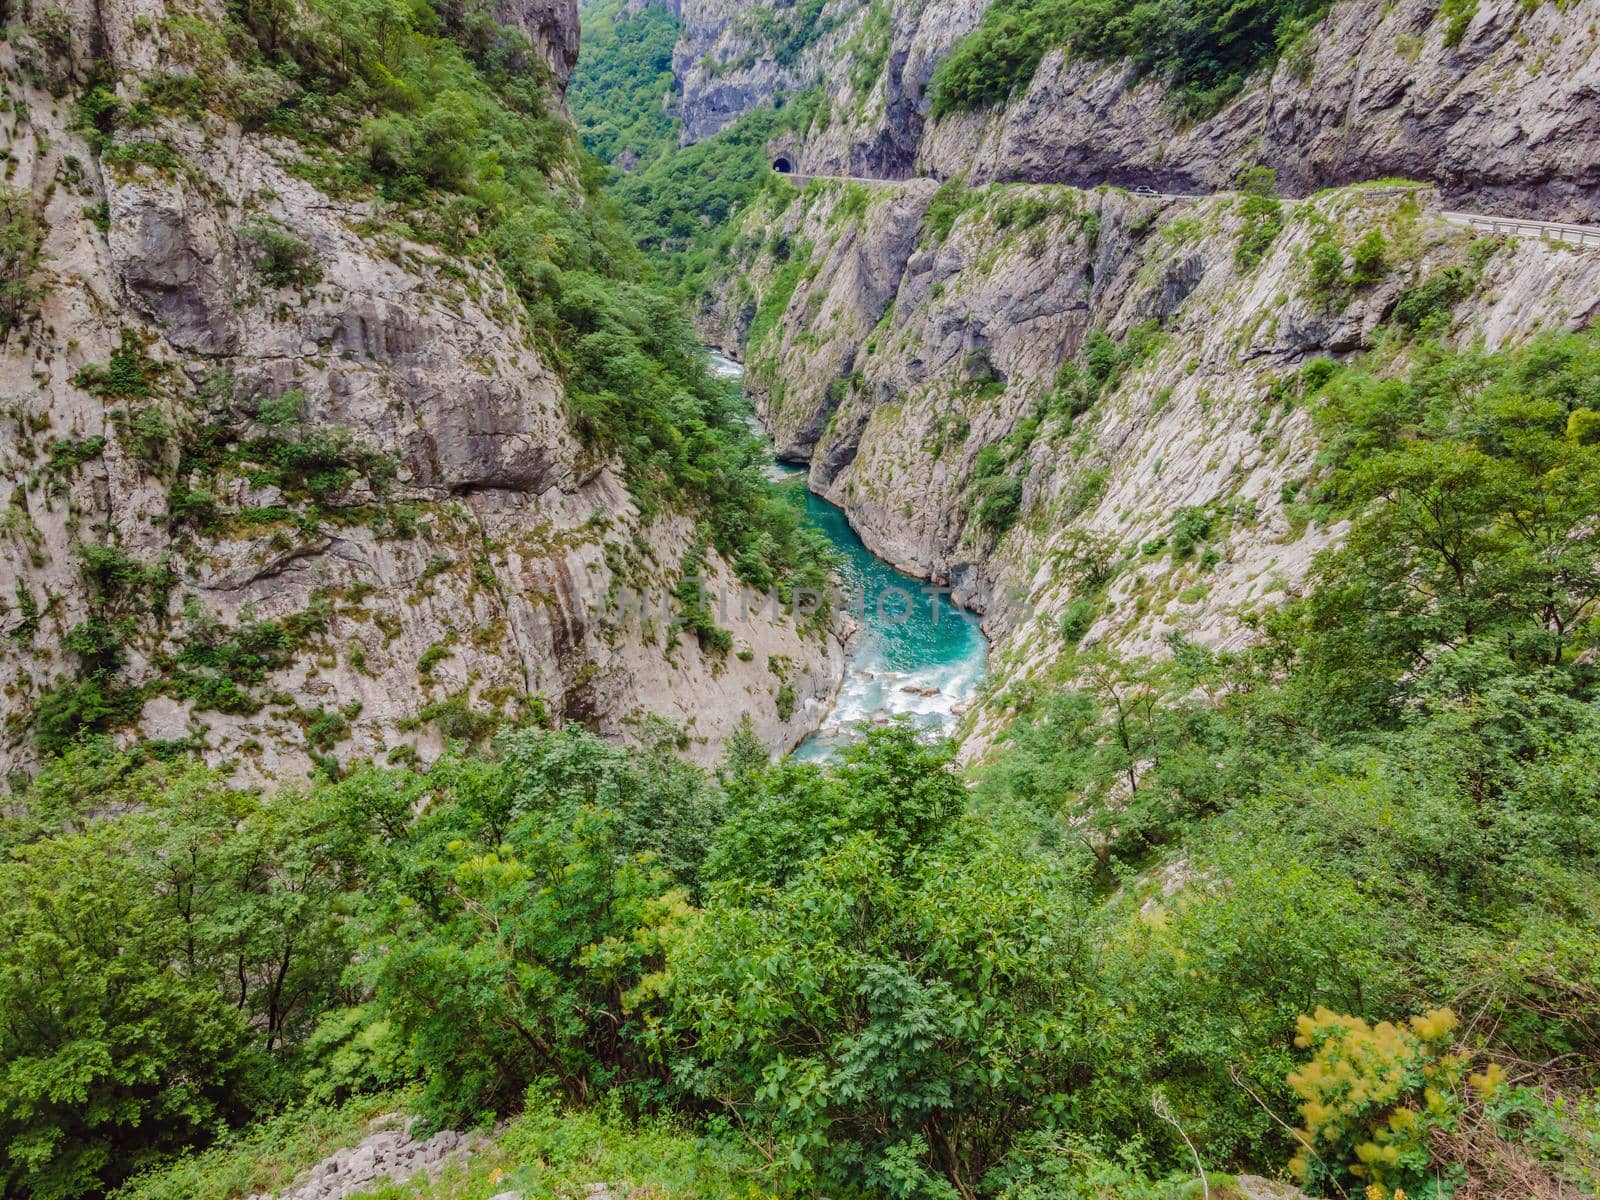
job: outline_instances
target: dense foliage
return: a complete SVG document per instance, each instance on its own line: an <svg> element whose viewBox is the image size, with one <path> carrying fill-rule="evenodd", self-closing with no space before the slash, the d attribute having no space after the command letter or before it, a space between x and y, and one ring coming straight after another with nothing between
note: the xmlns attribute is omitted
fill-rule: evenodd
<svg viewBox="0 0 1600 1200"><path fill-rule="evenodd" d="M659 159L642 170L618 181L614 191L631 229L682 299L696 299L709 272L724 260L734 237L733 218L767 189L793 189L792 182L774 176L767 155L767 143L787 130L804 130L817 113L818 95L809 92L782 103L780 107L756 109L713 137Z"/></svg>
<svg viewBox="0 0 1600 1200"><path fill-rule="evenodd" d="M1169 86L1175 104L1192 115L1208 115L1238 92L1252 73L1271 63L1323 16L1329 0L1252 0L1244 5L1208 0L1179 5L1146 0L1130 4L1122 0L1000 0L986 11L976 31L960 42L938 66L932 84L934 116L999 103L1027 87L1046 54L1059 47L1092 60L1126 60L1138 74L1157 76Z"/></svg>
<svg viewBox="0 0 1600 1200"><path fill-rule="evenodd" d="M569 90L574 118L586 149L608 163L626 162L631 170L674 146L678 126L666 113L666 103L673 90L672 56L680 24L666 5L648 5L635 12L626 11L625 0L590 0L582 5L582 53Z"/></svg>
<svg viewBox="0 0 1600 1200"><path fill-rule="evenodd" d="M1311 592L1271 615L1257 649L1223 656L1178 643L1162 662L1120 661L1088 649L1061 666L1069 685L1024 696L1006 748L968 790L943 747L898 726L872 733L828 768L770 761L750 734L736 736L714 777L654 749L626 753L578 732L510 732L482 756L453 753L426 772L369 770L296 792L255 796L200 768L115 754L92 740L68 751L16 800L2 831L0 1010L25 1015L6 1026L0 1126L6 1195L92 1196L138 1167L294 1097L323 1102L415 1082L423 1111L455 1122L554 1096L640 1113L668 1111L749 1140L752 1170L781 1191L898 1197L1156 1196L1193 1166L1295 1173L1315 1192L1450 1196L1463 1187L1592 1186L1600 1169L1598 994L1600 803L1594 520L1600 516L1600 343L1575 334L1492 355L1417 348L1409 375L1381 379L1359 367L1312 370L1311 402L1331 435L1316 502L1353 518L1346 547L1323 556Z"/></svg>

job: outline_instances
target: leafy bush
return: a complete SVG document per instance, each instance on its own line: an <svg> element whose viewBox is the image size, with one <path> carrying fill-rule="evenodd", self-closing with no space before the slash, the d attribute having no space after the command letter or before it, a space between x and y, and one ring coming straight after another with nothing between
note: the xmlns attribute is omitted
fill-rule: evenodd
<svg viewBox="0 0 1600 1200"><path fill-rule="evenodd" d="M311 246L279 223L265 219L257 219L242 227L239 236L250 255L259 278L267 287L312 287L322 279L322 271L315 252Z"/></svg>
<svg viewBox="0 0 1600 1200"><path fill-rule="evenodd" d="M1212 517L1208 508L1191 506L1180 509L1175 515L1174 522L1168 539L1174 559L1187 559L1204 540L1210 536L1212 529Z"/></svg>
<svg viewBox="0 0 1600 1200"><path fill-rule="evenodd" d="M941 243L947 239L957 220L970 207L971 198L963 177L958 177L943 182L931 199L924 218L924 227L933 242Z"/></svg>
<svg viewBox="0 0 1600 1200"><path fill-rule="evenodd" d="M44 260L43 244L45 228L34 214L30 197L8 185L0 187L0 339L6 337L12 329L30 319L45 292L36 275Z"/></svg>
<svg viewBox="0 0 1600 1200"><path fill-rule="evenodd" d="M135 718L142 707L143 698L138 690L125 687L111 671L99 670L77 679L62 680L40 696L33 714L34 741L39 750L46 754L60 753L85 736L110 730Z"/></svg>
<svg viewBox="0 0 1600 1200"><path fill-rule="evenodd" d="M704 579L705 563L705 545L701 543L691 548L682 565L680 579L673 592L679 623L694 634L702 649L719 657L724 657L732 647L732 634L716 624L709 605Z"/></svg>
<svg viewBox="0 0 1600 1200"><path fill-rule="evenodd" d="M49 447L49 470L55 474L69 474L102 453L105 443L104 437L97 436L83 439L62 439L52 442Z"/></svg>
<svg viewBox="0 0 1600 1200"><path fill-rule="evenodd" d="M1269 168L1253 167L1241 171L1238 186L1244 194L1239 203L1239 211L1242 221L1240 240L1235 253L1236 268L1242 273L1249 273L1257 267L1283 228L1282 202L1275 195L1276 172Z"/></svg>
<svg viewBox="0 0 1600 1200"><path fill-rule="evenodd" d="M131 870L122 830L115 824L38 843L0 866L0 1006L8 1016L0 1031L0 1187L7 1194L61 1200L99 1194L249 1109L252 1037L243 1017L209 981L187 977L181 924L155 919L163 900L154 861Z"/></svg>
<svg viewBox="0 0 1600 1200"><path fill-rule="evenodd" d="M1304 1128L1296 1132L1304 1151L1289 1167L1304 1183L1318 1189L1355 1181L1351 1186L1375 1188L1377 1197L1390 1197L1395 1191L1422 1196L1434 1177L1429 1146L1430 1129L1454 1122L1467 1059L1448 1051L1450 1036L1460 1023L1453 1011L1442 1009L1414 1017L1403 1027L1386 1021L1375 1024L1320 1008L1313 1017L1301 1017L1296 1046L1316 1050L1309 1063L1287 1077L1300 1098ZM1485 1090L1492 1090L1505 1076L1497 1065L1479 1079Z"/></svg>
<svg viewBox="0 0 1600 1200"><path fill-rule="evenodd" d="M75 548L82 561L82 573L99 604L115 610L160 612L165 606L168 594L175 581L167 563L147 564L110 544L78 543Z"/></svg>
<svg viewBox="0 0 1600 1200"><path fill-rule="evenodd" d="M1456 306L1476 290L1477 282L1470 269L1459 266L1447 266L1431 274L1419 283L1402 291L1391 314L1392 321L1400 328L1410 334L1435 334L1447 331Z"/></svg>

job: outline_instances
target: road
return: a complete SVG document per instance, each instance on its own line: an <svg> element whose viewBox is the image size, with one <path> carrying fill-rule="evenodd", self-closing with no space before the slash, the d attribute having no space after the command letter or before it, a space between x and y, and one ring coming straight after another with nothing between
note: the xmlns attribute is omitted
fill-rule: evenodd
<svg viewBox="0 0 1600 1200"><path fill-rule="evenodd" d="M1512 236L1536 236L1546 240L1581 246L1600 247L1600 226L1509 217L1447 210L1441 214L1446 221L1491 233ZM801 188L813 180L854 183L882 186L897 185L911 181L824 174L780 173ZM1146 189L1126 189L1135 195L1152 199L1193 201L1204 198L1206 194L1162 193ZM1418 189L1397 187L1378 191L1407 191ZM1301 202L1291 198L1283 198L1288 204Z"/></svg>

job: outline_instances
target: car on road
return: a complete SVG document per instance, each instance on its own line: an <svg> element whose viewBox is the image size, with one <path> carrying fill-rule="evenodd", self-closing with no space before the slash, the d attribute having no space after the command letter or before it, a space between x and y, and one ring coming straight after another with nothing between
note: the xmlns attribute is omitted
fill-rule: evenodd
<svg viewBox="0 0 1600 1200"><path fill-rule="evenodd" d="M1146 185L1140 185L1134 189L1134 195L1154 197L1159 194L1152 188Z"/></svg>

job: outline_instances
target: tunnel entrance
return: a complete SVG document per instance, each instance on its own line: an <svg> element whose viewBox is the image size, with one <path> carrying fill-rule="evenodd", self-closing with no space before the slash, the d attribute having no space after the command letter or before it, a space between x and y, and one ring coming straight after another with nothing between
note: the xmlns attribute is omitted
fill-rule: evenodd
<svg viewBox="0 0 1600 1200"><path fill-rule="evenodd" d="M773 162L773 170L782 174L793 174L793 166L790 160L786 157L778 157Z"/></svg>

